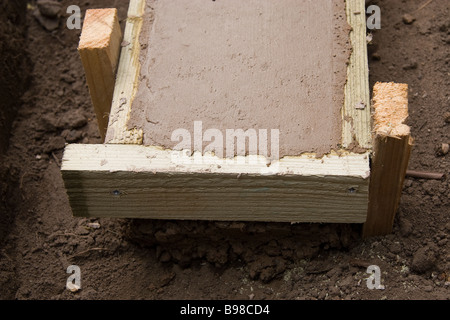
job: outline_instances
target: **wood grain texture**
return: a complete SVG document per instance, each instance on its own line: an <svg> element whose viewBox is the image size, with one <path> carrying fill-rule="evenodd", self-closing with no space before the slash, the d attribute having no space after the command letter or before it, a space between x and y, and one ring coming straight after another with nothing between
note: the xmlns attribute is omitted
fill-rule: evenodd
<svg viewBox="0 0 450 320"><path fill-rule="evenodd" d="M74 214L79 216L169 219L188 219L250 221L319 222L362 223L366 220L368 195L368 155L328 156L323 159L316 159L312 156L293 159L281 159L275 172L269 172L265 163L248 163L250 159L226 163L211 155L203 156L199 163L181 164L173 160L170 150L163 152L157 148L131 145L69 145L65 151L62 167L63 178Z"/></svg>
<svg viewBox="0 0 450 320"><path fill-rule="evenodd" d="M128 12L121 53L112 103L105 143L118 144L141 144L143 135L142 130L133 129L128 131L127 124L131 108L132 102L137 90L140 66L139 58L140 52L140 48L139 37L143 22L143 18L145 6L145 0L131 0Z"/></svg>
<svg viewBox="0 0 450 320"><path fill-rule="evenodd" d="M139 75L139 35L142 28L145 0L131 0L113 99L105 145L68 145L65 150L61 171L73 211L76 216L168 219L193 219L212 220L359 223L366 222L370 172L369 159L370 150L362 154L351 153L344 150L326 155L321 159L317 159L314 154L305 154L299 157L287 157L269 166L264 158L237 157L232 162L209 155L195 154L182 160L170 151L155 147L142 147L142 130L127 130L127 124L133 99L136 93ZM369 83L363 56L365 48L365 21L353 13L359 9L364 18L364 5L362 0L347 0L347 11L353 14L349 20L354 29L352 42L362 46L352 56L351 63L357 63L348 69L349 79L346 88L351 99L346 99L346 106L343 110L344 128L344 146L348 146L357 139L361 147L371 146L360 142L367 140L367 131L370 137L370 108L365 84L359 85L358 80ZM354 112L354 101L365 101L368 108Z"/></svg>
<svg viewBox="0 0 450 320"><path fill-rule="evenodd" d="M410 129L405 123L408 116L408 85L392 83L377 83L373 89L374 127L375 132L369 193L369 206L367 219L363 229L363 236L367 237L387 234L391 232L395 216L398 206L412 146L412 139L410 135Z"/></svg>
<svg viewBox="0 0 450 320"><path fill-rule="evenodd" d="M104 139L108 125L108 118L112 102L117 66L119 60L120 46L122 35L117 15L117 9L87 9L78 49L85 72L92 102L98 122L99 129L102 139Z"/></svg>
<svg viewBox="0 0 450 320"><path fill-rule="evenodd" d="M349 61L345 91L345 103L342 112L343 121L342 134L342 147L348 148L354 145L363 148L371 148L372 144L370 98L367 50L366 29L365 0L346 0L347 6L347 19L352 29L350 35L353 51Z"/></svg>

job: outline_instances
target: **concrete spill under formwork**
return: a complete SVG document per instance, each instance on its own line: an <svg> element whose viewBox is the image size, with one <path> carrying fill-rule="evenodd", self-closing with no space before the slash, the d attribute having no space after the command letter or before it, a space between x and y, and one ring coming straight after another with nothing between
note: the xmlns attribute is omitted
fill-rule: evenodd
<svg viewBox="0 0 450 320"><path fill-rule="evenodd" d="M189 130L194 141L194 121L201 121L203 133L208 129L218 129L226 139L226 129L256 129L267 129L269 146L271 129L279 129L279 156L294 155L311 152L321 155L337 149L341 139L342 118L341 112L344 102L344 89L347 72L347 65L351 50L344 0L285 0L281 1L265 0L174 0L154 1L148 0L144 25L140 38L142 50L140 54L141 70L137 94L133 102L128 128L142 128L144 132L144 144L174 149L180 141L172 141L172 133L179 128ZM203 148L211 142L204 141ZM192 140L192 148L197 149L195 144Z"/></svg>

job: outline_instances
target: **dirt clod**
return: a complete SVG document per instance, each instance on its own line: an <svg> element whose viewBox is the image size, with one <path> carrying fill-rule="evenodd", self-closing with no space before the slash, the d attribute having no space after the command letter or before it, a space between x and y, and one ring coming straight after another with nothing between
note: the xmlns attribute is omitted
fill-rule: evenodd
<svg viewBox="0 0 450 320"><path fill-rule="evenodd" d="M49 18L45 16L37 9L36 9L33 14L35 18L40 24L43 27L48 31L53 31L59 28L59 19Z"/></svg>
<svg viewBox="0 0 450 320"><path fill-rule="evenodd" d="M424 248L419 248L415 254L414 254L411 266L411 270L420 274L424 273L434 268L437 261L436 255L434 251L430 248L428 247L422 247Z"/></svg>
<svg viewBox="0 0 450 320"><path fill-rule="evenodd" d="M64 119L61 124L63 127L71 129L77 129L82 127L86 125L88 121L86 117L81 110L75 110L71 112L70 112L65 115Z"/></svg>
<svg viewBox="0 0 450 320"><path fill-rule="evenodd" d="M48 141L45 145L43 151L43 152L48 153L50 153L54 151L62 150L65 146L66 141L65 140L63 137L59 136L54 136L56 137L50 137Z"/></svg>
<svg viewBox="0 0 450 320"><path fill-rule="evenodd" d="M418 63L414 61L415 62L411 62L407 64L403 65L403 69L406 70L414 70L418 68Z"/></svg>

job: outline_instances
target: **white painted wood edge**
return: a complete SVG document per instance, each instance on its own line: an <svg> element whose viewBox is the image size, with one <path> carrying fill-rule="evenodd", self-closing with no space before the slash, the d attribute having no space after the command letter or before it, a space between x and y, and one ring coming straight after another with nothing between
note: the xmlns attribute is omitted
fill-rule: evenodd
<svg viewBox="0 0 450 320"><path fill-rule="evenodd" d="M347 149L353 142L363 148L372 148L372 134L369 77L369 70L367 54L367 40L366 25L365 4L365 0L346 0L346 10L347 20L352 29L350 33L350 39L353 49L347 70L347 82L345 86L345 102L342 111L342 146Z"/></svg>
<svg viewBox="0 0 450 320"><path fill-rule="evenodd" d="M299 157L286 157L269 164L264 156L239 156L232 159L223 159L210 154L202 155L198 153L191 156L184 152L184 156L180 156L180 151L165 150L156 147L137 145L116 145L112 144L92 145L73 144L66 146L62 162L62 171L105 171L114 172L119 171L142 172L142 171L177 174L207 173L226 174L275 175L328 176L356 177L366 179L370 176L369 153L361 154L355 154L349 153L345 155L329 154L320 159L316 159L314 155L303 155Z"/></svg>
<svg viewBox="0 0 450 320"><path fill-rule="evenodd" d="M129 11L128 9L127 20L122 44L123 44L120 56L112 104L109 118L109 122L105 140L105 143L134 144L142 144L143 131L136 129L128 130L127 125L131 110L132 101L137 91L137 87L140 67L139 58L140 47L139 36L143 22L143 17L145 10L145 0L130 0Z"/></svg>

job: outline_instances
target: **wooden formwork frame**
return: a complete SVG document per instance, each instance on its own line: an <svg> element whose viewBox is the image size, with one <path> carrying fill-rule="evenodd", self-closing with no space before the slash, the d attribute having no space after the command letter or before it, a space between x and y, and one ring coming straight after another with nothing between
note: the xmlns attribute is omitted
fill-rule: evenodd
<svg viewBox="0 0 450 320"><path fill-rule="evenodd" d="M139 36L143 24L146 0L131 0L115 79L115 52L121 49L116 39L120 32L115 11L89 10L84 25L79 47L97 117L108 117L109 122L107 127L99 121L99 126L106 143L99 145L68 145L65 150L61 170L71 205L75 216L174 219L233 220L250 221L361 223L392 219L397 204L384 206L389 212L382 215L376 210L369 209L369 184L373 184L370 164L373 140L376 148L384 149L373 134L372 130L366 42L365 7L363 0L347 0L347 19L352 29L350 36L354 48L349 62L345 92L345 101L342 111L342 148L319 159L313 154L306 154L296 157L285 157L267 167L264 160L247 157L237 157L229 162L209 154L194 154L195 160L182 163L172 161L172 151L150 146L142 146L143 131L135 129L129 130L127 126L133 100L136 93L140 69L139 61L140 49ZM109 101L100 103L98 97L104 96L89 79L94 79L93 74L115 82L113 97ZM391 232L385 221L381 224L372 223L365 230L366 236ZM105 72L94 64L84 63L106 55L114 68ZM94 29L98 44L92 41L92 33L88 22L96 19L108 27L103 34ZM362 154L349 152L345 149L355 143L368 151ZM370 197L372 207L382 199ZM403 167L408 155L400 153ZM396 198L389 203L398 203L399 191ZM383 131L384 137L392 134ZM397 183L394 189L402 188ZM380 181L386 177L381 173Z"/></svg>

